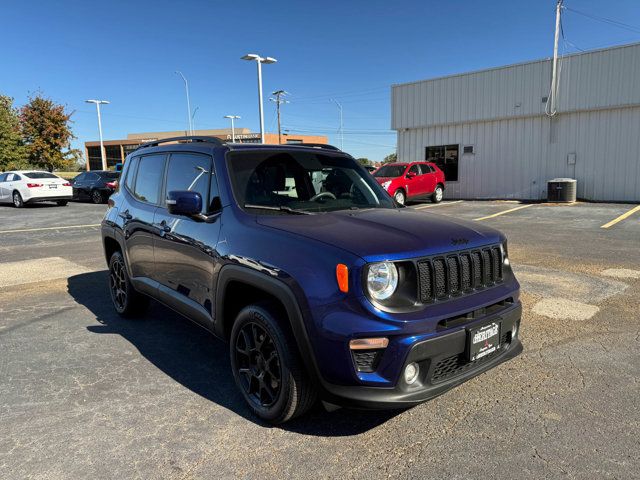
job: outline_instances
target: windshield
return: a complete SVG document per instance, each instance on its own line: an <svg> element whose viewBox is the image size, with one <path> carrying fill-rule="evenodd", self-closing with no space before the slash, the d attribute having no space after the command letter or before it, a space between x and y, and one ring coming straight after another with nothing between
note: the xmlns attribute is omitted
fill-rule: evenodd
<svg viewBox="0 0 640 480"><path fill-rule="evenodd" d="M227 154L227 162L235 197L241 207L265 211L263 213L278 214L308 212L323 212L349 209L370 208L395 208L393 201L377 182L350 157L306 152L270 152L260 151L246 152L238 151Z"/></svg>
<svg viewBox="0 0 640 480"><path fill-rule="evenodd" d="M406 168L406 165L384 165L374 173L374 177L398 177L402 175Z"/></svg>
<svg viewBox="0 0 640 480"><path fill-rule="evenodd" d="M37 179L56 178L60 178L55 175L50 173L44 172L30 172L23 174L27 177L33 179Z"/></svg>

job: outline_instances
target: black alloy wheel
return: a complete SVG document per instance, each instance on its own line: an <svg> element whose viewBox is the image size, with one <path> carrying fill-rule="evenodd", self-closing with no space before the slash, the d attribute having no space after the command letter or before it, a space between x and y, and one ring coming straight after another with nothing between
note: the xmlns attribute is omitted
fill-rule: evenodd
<svg viewBox="0 0 640 480"><path fill-rule="evenodd" d="M130 281L124 259L121 252L117 251L112 254L109 263L109 275L108 280L110 293L113 305L118 314L125 317L132 317L143 313L149 305L149 298L144 295L137 292L133 287Z"/></svg>
<svg viewBox="0 0 640 480"><path fill-rule="evenodd" d="M242 388L250 400L260 407L268 408L274 405L278 399L281 389L282 371L280 365L280 357L273 340L267 331L255 322L248 322L240 330L236 338L235 348L236 366Z"/></svg>
<svg viewBox="0 0 640 480"><path fill-rule="evenodd" d="M104 202L104 201L102 193L98 190L93 190L91 194L91 199L94 204L100 204Z"/></svg>

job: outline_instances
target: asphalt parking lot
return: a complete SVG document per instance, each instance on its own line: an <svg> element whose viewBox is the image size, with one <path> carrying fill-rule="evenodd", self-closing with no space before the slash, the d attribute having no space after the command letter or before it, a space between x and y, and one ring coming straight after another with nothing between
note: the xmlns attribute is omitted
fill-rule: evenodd
<svg viewBox="0 0 640 480"><path fill-rule="evenodd" d="M106 206L72 203L66 208L37 206L20 210L0 207L0 478L198 478L205 477L282 478L376 478L383 477L450 478L640 478L640 211L621 219L634 205L577 203L573 205L533 204L491 201L411 205L426 215L445 215L488 224L507 233L511 260L523 289L522 355L427 403L403 412L324 411L318 407L309 415L280 427L269 427L250 415L234 386L224 345L166 308L155 303L144 320L122 320L113 312L106 287L106 270L97 227Z"/></svg>

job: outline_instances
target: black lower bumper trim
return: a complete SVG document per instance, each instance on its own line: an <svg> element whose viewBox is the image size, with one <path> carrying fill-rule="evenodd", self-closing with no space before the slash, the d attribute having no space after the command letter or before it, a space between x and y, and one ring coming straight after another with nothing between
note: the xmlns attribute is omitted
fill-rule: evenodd
<svg viewBox="0 0 640 480"><path fill-rule="evenodd" d="M515 357L521 353L524 348L518 338L511 338L511 332L514 326L519 324L521 316L521 306L519 302L514 308L497 316L484 319L478 322L474 322L471 326L497 320L501 322L504 337L509 339L502 344L499 352L479 361L469 363L456 373L444 378L432 379L439 361L453 355L464 355L466 344L466 333L464 329L418 343L412 347L403 366L411 362L417 362L422 373L419 381L409 387L399 380L397 387L389 388L358 386L324 385L323 399L328 402L345 407L372 409L407 408L438 396L452 388Z"/></svg>

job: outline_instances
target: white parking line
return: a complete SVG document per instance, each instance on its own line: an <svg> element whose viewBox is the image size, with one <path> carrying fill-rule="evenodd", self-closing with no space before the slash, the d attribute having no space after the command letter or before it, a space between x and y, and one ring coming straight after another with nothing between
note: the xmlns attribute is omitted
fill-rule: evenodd
<svg viewBox="0 0 640 480"><path fill-rule="evenodd" d="M526 204L528 205L524 205L510 209L503 211L490 215L474 219L474 220L479 221L492 218L512 212L526 208L533 206L533 204Z"/></svg>
<svg viewBox="0 0 640 480"><path fill-rule="evenodd" d="M412 207L417 210L421 209L439 207L446 206L463 202L463 200L457 200L459 201L454 201L443 203L438 204L426 205L416 207Z"/></svg>
<svg viewBox="0 0 640 480"><path fill-rule="evenodd" d="M8 230L0 231L0 234L18 233L33 232L55 230L83 228L98 227L102 224L89 224L85 225L60 226L56 227L46 227L38 228L22 229Z"/></svg>

